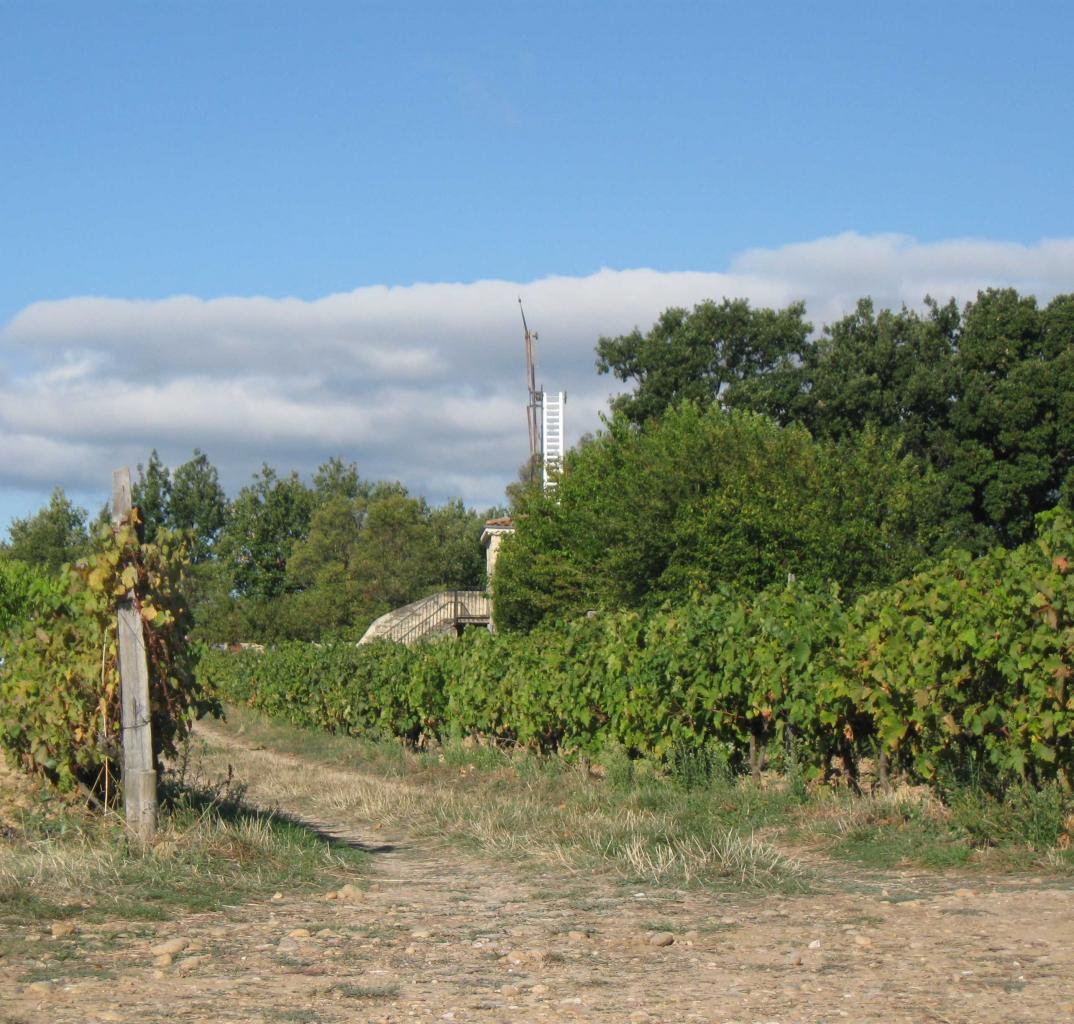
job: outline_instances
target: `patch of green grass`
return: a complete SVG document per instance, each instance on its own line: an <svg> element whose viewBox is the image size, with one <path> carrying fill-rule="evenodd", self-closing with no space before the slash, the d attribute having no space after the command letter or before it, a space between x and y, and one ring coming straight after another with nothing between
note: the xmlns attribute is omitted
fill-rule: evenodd
<svg viewBox="0 0 1074 1024"><path fill-rule="evenodd" d="M831 856L880 870L911 866L939 870L955 868L985 868L995 871L1050 871L1063 874L1074 868L1074 854L1059 847L1064 828L1074 827L1070 798L1055 785L1039 788L1013 787L1003 802L975 788L947 788L944 802L922 790L865 797L844 794L816 800L799 814L793 833L798 838L821 838Z"/></svg>
<svg viewBox="0 0 1074 1024"><path fill-rule="evenodd" d="M46 964L40 967L34 968L22 974L19 979L20 983L27 984L38 981L55 981L91 977L98 979L110 979L115 977L114 972L108 969L89 963L56 962Z"/></svg>
<svg viewBox="0 0 1074 1024"><path fill-rule="evenodd" d="M799 815L797 836L823 839L827 853L836 858L878 870L915 866L939 870L966 865L972 857L973 851L965 836L950 820L943 807L935 801L919 796L891 796L856 797L846 792L816 802L814 806L806 806Z"/></svg>
<svg viewBox="0 0 1074 1024"><path fill-rule="evenodd" d="M26 887L9 884L5 885L2 879L3 871L0 867L0 921L11 922L22 922L37 921L44 922L64 919L71 915L70 906L29 891Z"/></svg>
<svg viewBox="0 0 1074 1024"><path fill-rule="evenodd" d="M1047 860L1048 866L1058 871L1069 874L1074 874L1074 847L1069 846L1064 849L1059 849L1048 851Z"/></svg>
<svg viewBox="0 0 1074 1024"><path fill-rule="evenodd" d="M395 985L362 985L347 983L334 985L333 991L348 999L373 1001L393 999L399 995L399 987Z"/></svg>
<svg viewBox="0 0 1074 1024"><path fill-rule="evenodd" d="M1038 852L1055 849L1065 834L1069 843L1074 827L1074 798L1053 781L1037 787L1021 782L1007 787L1000 798L977 786L952 787L944 796L953 819L975 845L986 847L1025 847Z"/></svg>
<svg viewBox="0 0 1074 1024"><path fill-rule="evenodd" d="M640 926L643 930L657 932L677 932L682 927L681 922L677 922L673 920L664 918L654 918L642 922Z"/></svg>
<svg viewBox="0 0 1074 1024"><path fill-rule="evenodd" d="M512 767L511 755L495 745L484 745L458 738L449 738L438 748L434 748L427 756L435 758L437 763L443 764L450 768L465 769L479 771L487 771Z"/></svg>
<svg viewBox="0 0 1074 1024"><path fill-rule="evenodd" d="M309 1009L290 1009L288 1010L276 1010L272 1011L273 1019L290 1024L319 1024L322 1018L316 1011Z"/></svg>
<svg viewBox="0 0 1074 1024"><path fill-rule="evenodd" d="M877 869L889 869L913 865L934 869L952 868L967 864L972 855L972 848L956 836L946 835L916 823L897 828L885 825L860 827L845 835L831 847L830 851L834 856Z"/></svg>

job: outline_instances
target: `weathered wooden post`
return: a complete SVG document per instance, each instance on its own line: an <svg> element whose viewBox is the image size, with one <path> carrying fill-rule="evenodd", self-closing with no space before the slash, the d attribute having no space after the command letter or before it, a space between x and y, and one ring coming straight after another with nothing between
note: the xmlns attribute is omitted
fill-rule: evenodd
<svg viewBox="0 0 1074 1024"><path fill-rule="evenodd" d="M121 691L121 717L123 760L123 786L125 817L128 828L146 842L155 837L157 817L157 777L153 761L148 667L142 618L132 589L117 602L118 653ZM126 467L113 472L112 507L113 527L118 528L131 520L132 502L130 470Z"/></svg>

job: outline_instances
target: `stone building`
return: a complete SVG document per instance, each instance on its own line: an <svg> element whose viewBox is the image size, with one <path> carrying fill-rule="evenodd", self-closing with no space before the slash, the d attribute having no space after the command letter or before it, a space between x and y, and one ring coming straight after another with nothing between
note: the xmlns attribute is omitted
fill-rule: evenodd
<svg viewBox="0 0 1074 1024"><path fill-rule="evenodd" d="M496 561L503 538L514 532L513 519L509 516L490 519L486 522L481 538L481 543L486 552L486 567L487 587L491 587Z"/></svg>

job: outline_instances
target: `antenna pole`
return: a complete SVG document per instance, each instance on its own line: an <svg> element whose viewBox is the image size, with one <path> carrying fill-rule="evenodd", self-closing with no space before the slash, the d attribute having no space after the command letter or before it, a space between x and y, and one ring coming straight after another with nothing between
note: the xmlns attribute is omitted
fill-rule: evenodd
<svg viewBox="0 0 1074 1024"><path fill-rule="evenodd" d="M541 397L536 389L535 376L534 343L538 336L536 332L531 332L526 321L521 296L518 300L524 329L526 372L528 391L527 417L529 438L530 459L532 464L541 454L541 431L538 411Z"/></svg>

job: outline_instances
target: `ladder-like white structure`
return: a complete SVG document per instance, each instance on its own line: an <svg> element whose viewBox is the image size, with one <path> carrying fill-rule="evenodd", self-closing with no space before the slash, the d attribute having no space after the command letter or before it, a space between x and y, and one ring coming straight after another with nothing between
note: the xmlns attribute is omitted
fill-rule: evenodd
<svg viewBox="0 0 1074 1024"><path fill-rule="evenodd" d="M567 396L563 391L555 394L544 392L542 396L542 463L543 485L547 489L555 486L554 476L561 470L564 453L564 408Z"/></svg>

